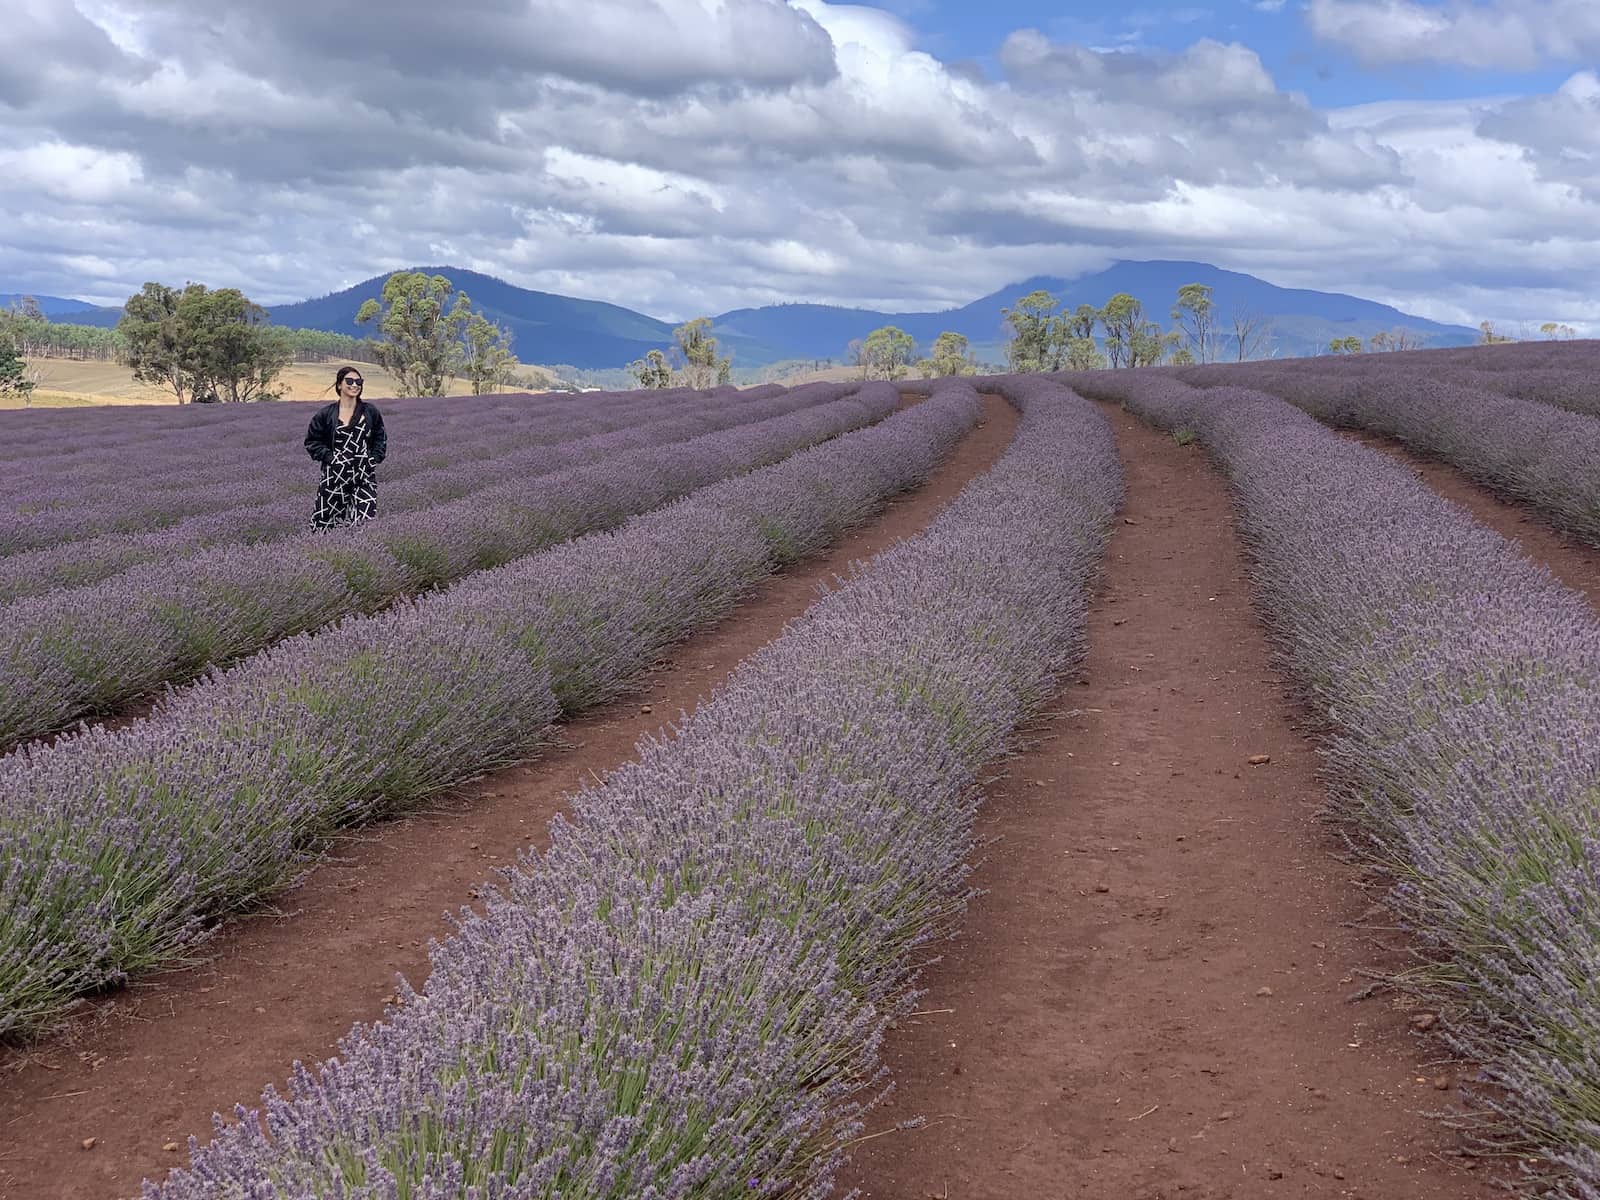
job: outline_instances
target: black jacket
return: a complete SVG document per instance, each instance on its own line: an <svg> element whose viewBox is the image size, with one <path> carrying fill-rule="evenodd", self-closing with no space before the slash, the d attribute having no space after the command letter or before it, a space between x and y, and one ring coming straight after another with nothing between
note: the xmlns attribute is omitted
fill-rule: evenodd
<svg viewBox="0 0 1600 1200"><path fill-rule="evenodd" d="M339 424L339 402L335 401L319 409L310 421L304 443L306 451L313 459L325 465L332 461L335 431ZM382 417L376 406L362 399L355 410L355 418L366 417L368 421L368 434L367 451L374 464L382 462L386 454L387 442Z"/></svg>

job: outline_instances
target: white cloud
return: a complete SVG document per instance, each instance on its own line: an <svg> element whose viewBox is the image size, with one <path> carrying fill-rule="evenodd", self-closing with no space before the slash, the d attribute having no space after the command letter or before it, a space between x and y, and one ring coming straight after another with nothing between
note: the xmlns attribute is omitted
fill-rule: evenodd
<svg viewBox="0 0 1600 1200"><path fill-rule="evenodd" d="M926 54L905 18L862 6L779 0L462 0L448 9L408 0L351 36L353 0L287 0L275 5L189 0L28 0L8 28L29 50L0 64L0 288L119 301L148 278L232 285L269 304L328 292L394 267L450 261L531 287L608 300L672 319L786 299L910 309L955 305L1030 274L1076 274L1124 257L1199 258L1296 286L1337 288L1466 321L1582 320L1600 260L1594 133L1600 81L1581 70L1555 95L1443 105L1400 103L1326 112L1282 87L1250 47L1200 37L1181 52L1096 51L1030 30L1013 31L998 54L999 78Z"/></svg>
<svg viewBox="0 0 1600 1200"><path fill-rule="evenodd" d="M1378 64L1429 62L1473 68L1533 69L1546 64L1579 61L1600 56L1600 5L1593 0L1453 0L1449 3L1424 3L1419 0L1307 0L1306 23L1317 36L1351 50L1363 63Z"/></svg>

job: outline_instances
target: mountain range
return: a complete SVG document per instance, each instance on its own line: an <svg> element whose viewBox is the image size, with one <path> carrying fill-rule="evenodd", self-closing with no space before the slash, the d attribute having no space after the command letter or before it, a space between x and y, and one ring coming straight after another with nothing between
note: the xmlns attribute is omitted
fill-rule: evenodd
<svg viewBox="0 0 1600 1200"><path fill-rule="evenodd" d="M1247 312L1271 324L1270 353L1287 358L1324 352L1331 339L1405 330L1429 346L1468 345L1479 339L1478 329L1434 322L1379 303L1340 293L1280 287L1253 276L1191 261L1121 261L1103 271L1074 279L1038 275L1003 288L963 306L942 311L893 313L820 304L793 303L732 310L713 317L713 332L739 369L793 360L844 360L848 343L888 324L909 332L924 352L943 330L964 334L980 361L1001 363L1006 325L1001 311L1036 289L1051 292L1068 312L1083 304L1100 306L1114 294L1127 292L1141 300L1147 317L1165 326L1179 288L1197 282L1211 287L1219 326L1230 327L1233 313ZM471 297L474 307L511 332L514 350L524 362L602 369L622 367L653 349L671 346L673 324L618 305L524 289L481 273L450 267L414 268L443 276ZM362 300L379 295L385 276L376 276L341 292L266 309L276 325L361 335L370 331L353 320ZM115 324L122 310L59 297L35 296L43 312L53 320L104 326ZM17 298L0 292L0 306Z"/></svg>

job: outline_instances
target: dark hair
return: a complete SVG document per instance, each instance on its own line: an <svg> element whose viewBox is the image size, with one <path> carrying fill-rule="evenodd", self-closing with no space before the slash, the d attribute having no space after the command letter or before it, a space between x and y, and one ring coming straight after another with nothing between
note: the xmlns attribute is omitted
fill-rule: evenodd
<svg viewBox="0 0 1600 1200"><path fill-rule="evenodd" d="M334 387L335 393L338 394L346 377L351 374L361 374L360 369L353 366L346 365L339 368L335 376Z"/></svg>

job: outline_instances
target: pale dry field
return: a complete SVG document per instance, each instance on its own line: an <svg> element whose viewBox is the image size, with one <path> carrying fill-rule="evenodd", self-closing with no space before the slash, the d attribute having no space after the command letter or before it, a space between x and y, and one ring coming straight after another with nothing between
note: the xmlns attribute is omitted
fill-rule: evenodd
<svg viewBox="0 0 1600 1200"><path fill-rule="evenodd" d="M117 363L50 358L28 359L29 366L41 369L44 375L31 397L31 407L68 407L96 405L176 404L174 393L134 381L128 368ZM284 399L308 401L334 399L333 380L340 363L293 363L279 378L280 391ZM394 378L377 364L356 363L366 381L365 394L376 399L397 394ZM471 388L465 380L450 380L445 394L468 394ZM0 408L23 408L20 399L0 397ZM518 372L531 369L519 365Z"/></svg>

